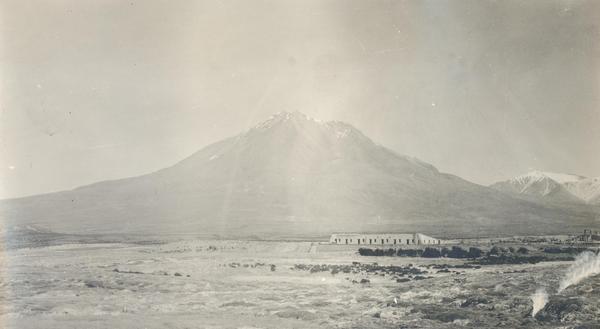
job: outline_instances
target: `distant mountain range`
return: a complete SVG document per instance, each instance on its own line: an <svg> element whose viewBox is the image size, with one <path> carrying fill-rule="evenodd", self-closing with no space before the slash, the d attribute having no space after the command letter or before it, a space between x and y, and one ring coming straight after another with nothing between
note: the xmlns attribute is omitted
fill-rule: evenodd
<svg viewBox="0 0 600 329"><path fill-rule="evenodd" d="M533 197L543 201L559 202L566 203L581 203L595 205L600 205L600 177L588 178L579 175L555 173L539 171L533 171L506 181L496 183L490 186L498 190L512 194Z"/></svg>
<svg viewBox="0 0 600 329"><path fill-rule="evenodd" d="M183 233L229 237L260 237L325 236L333 232L420 232L438 236L454 235L471 236L495 234L526 234L575 232L596 224L596 209L584 204L566 207L551 203L524 199L516 195L471 183L456 176L439 172L435 167L417 159L398 154L375 143L352 126L342 122L320 122L297 112L282 112L238 135L207 146L175 165L143 176L101 182L67 191L16 199L0 201L0 215L5 226L33 225L64 233L131 233L154 234Z"/></svg>

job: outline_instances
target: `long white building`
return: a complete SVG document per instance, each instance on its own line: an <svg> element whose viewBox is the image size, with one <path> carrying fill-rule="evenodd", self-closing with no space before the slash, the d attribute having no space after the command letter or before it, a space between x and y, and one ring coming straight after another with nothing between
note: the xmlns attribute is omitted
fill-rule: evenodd
<svg viewBox="0 0 600 329"><path fill-rule="evenodd" d="M442 240L418 233L414 233L410 234L333 234L330 238L330 244L342 244L365 245L432 245L441 244Z"/></svg>

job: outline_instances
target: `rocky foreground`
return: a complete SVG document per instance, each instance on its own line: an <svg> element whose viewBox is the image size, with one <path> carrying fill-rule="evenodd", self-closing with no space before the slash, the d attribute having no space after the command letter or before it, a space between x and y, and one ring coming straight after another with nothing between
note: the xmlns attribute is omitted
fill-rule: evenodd
<svg viewBox="0 0 600 329"><path fill-rule="evenodd" d="M409 257L365 257L354 251L328 251L308 242L195 241L136 244L110 243L98 244L77 244L10 250L4 253L0 300L1 320L4 328L79 328L87 326L118 328L454 328L593 328L600 310L600 277L593 276L558 293L555 288L572 262L566 261L494 265L469 263L469 259ZM548 304L533 318L531 296L540 286L548 290Z"/></svg>

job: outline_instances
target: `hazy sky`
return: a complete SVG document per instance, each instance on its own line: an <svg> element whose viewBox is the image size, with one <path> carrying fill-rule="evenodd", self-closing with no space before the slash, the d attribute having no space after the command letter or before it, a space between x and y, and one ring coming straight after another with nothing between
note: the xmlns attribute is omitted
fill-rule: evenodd
<svg viewBox="0 0 600 329"><path fill-rule="evenodd" d="M347 121L379 143L398 152L420 158L442 170L484 185L535 169L598 176L600 172L600 1L385 1L313 0L165 1L60 0L44 1L0 0L0 165L0 198L55 191L97 181L147 173L172 164L208 144L238 133L281 110L298 111L319 119Z"/></svg>

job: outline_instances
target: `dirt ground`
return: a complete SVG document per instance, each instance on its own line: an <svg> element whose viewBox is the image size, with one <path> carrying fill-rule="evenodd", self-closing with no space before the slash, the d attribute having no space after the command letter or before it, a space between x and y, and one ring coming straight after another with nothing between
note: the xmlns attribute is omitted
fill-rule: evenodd
<svg viewBox="0 0 600 329"><path fill-rule="evenodd" d="M600 276L591 277L556 296L556 286L570 262L549 262L521 265L493 265L476 268L460 268L465 260L359 256L354 249L329 248L310 242L278 242L195 240L158 244L75 244L3 251L0 290L0 327L5 328L498 328L593 328L600 318ZM556 309L549 309L545 318L531 318L532 303L529 297L540 287L546 288ZM340 270L329 271L332 265ZM314 265L328 265L319 269Z"/></svg>

